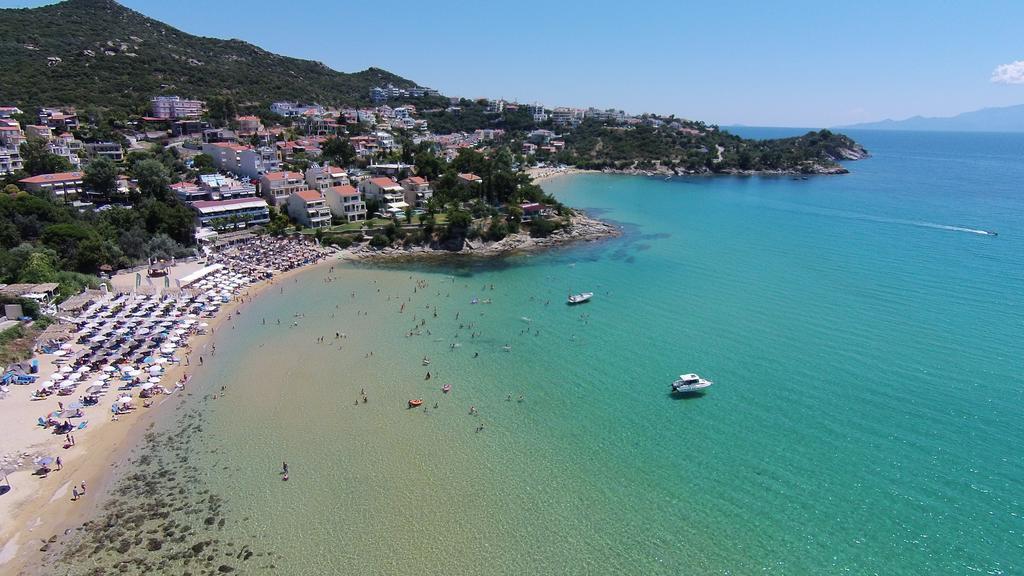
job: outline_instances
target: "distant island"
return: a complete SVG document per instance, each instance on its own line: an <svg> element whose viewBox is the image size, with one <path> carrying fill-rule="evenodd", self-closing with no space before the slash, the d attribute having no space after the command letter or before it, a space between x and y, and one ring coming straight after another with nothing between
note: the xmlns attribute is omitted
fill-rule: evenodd
<svg viewBox="0 0 1024 576"><path fill-rule="evenodd" d="M1024 132L1024 104L1015 106L986 108L949 117L930 117L916 116L902 120L888 119L876 122L862 123L838 127L840 129L873 130L939 131L962 132Z"/></svg>

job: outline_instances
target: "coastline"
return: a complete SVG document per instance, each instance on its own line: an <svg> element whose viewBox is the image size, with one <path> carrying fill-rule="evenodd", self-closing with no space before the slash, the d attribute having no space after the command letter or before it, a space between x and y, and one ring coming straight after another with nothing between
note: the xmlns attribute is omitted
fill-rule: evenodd
<svg viewBox="0 0 1024 576"><path fill-rule="evenodd" d="M556 248L579 242L592 242L621 236L622 228L587 216L579 210L569 217L569 226L543 238L535 238L523 231L509 235L502 240L493 242L465 241L462 247L456 251L426 246L374 248L364 245L344 250L340 254L341 260L352 261L444 258L501 257Z"/></svg>
<svg viewBox="0 0 1024 576"><path fill-rule="evenodd" d="M57 453L60 437L52 435L20 445L9 453L27 454L28 463L9 475L12 488L0 502L0 514L10 519L0 529L0 570L25 576L48 573L44 567L59 559L65 547L84 524L99 517L102 506L112 498L115 486L137 456L136 449L145 442L148 430L172 417L185 400L160 394L150 408L140 408L112 423L104 410L94 414L89 427L77 434L83 443L72 450L59 452L64 461L63 470L51 472L60 482L46 482L46 478L36 478L30 461L33 456ZM544 238L534 238L524 231L495 242L466 242L460 251L453 251L426 247L373 249L366 246L331 253L321 261L280 273L272 278L251 284L222 306L218 314L209 320L208 333L192 335L182 352L201 351L214 342L217 331L226 326L244 304L263 294L267 288L314 269L330 267L339 262L422 260L446 258L496 258L556 248L579 242L592 242L621 236L621 228L574 211L567 228L559 230ZM174 382L189 373L189 384L177 394L190 395L206 387L204 366L170 365L163 378ZM6 400L17 404L18 419L28 427L44 404L28 402L29 387L20 387ZM597 171L571 169L551 171L539 176L541 180ZM85 481L89 487L88 496L69 504L71 488ZM42 363L41 378L55 371L54 357L46 357ZM26 438L38 431L26 429Z"/></svg>
<svg viewBox="0 0 1024 576"><path fill-rule="evenodd" d="M116 423L104 418L77 434L83 441L73 452L61 455L65 462L62 470L50 473L61 478L60 484L47 483L44 478L34 478L32 466L23 467L9 476L13 489L3 497L9 499L14 491L26 491L20 498L3 501L2 513L10 518L0 529L0 571L27 576L52 573L45 566L58 559L67 540L84 523L97 517L102 505L112 497L112 491L126 466L131 463L133 450L145 441L145 431L175 414L167 403L178 398L161 394L150 408L141 408L121 416ZM223 305L215 317L208 319L209 329L206 334L195 334L189 341L186 350L203 350L214 341L217 331L229 322L242 306L263 293L267 288L305 272L334 264L339 260L330 256L318 262L283 272L272 278L255 283ZM188 395L207 386L202 377L207 368L198 365L186 366L179 363L169 368L164 377L168 381L176 381L187 373L191 375L188 385L177 394ZM84 481L89 486L88 495L78 502L68 503L71 486ZM25 402L26 423L30 422L36 406ZM46 444L42 441L25 450Z"/></svg>

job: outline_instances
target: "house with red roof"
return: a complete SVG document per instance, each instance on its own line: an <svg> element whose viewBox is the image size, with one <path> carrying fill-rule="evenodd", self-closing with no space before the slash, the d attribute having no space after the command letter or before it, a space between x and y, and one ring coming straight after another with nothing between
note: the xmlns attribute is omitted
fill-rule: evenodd
<svg viewBox="0 0 1024 576"><path fill-rule="evenodd" d="M342 185L328 188L324 193L328 205L333 215L340 218L344 218L348 222L366 221L367 209L361 193L354 187L350 185Z"/></svg>
<svg viewBox="0 0 1024 576"><path fill-rule="evenodd" d="M323 195L319 191L306 189L293 192L287 198L287 210L289 215L303 226L311 228L330 227L332 219L331 209Z"/></svg>
<svg viewBox="0 0 1024 576"><path fill-rule="evenodd" d="M470 186L476 186L482 184L482 178L476 174L470 173L459 173L457 176L457 180L459 184Z"/></svg>
<svg viewBox="0 0 1024 576"><path fill-rule="evenodd" d="M419 176L411 176L400 181L399 183L405 191L405 200L408 204L417 208L425 208L427 203L434 194L427 179Z"/></svg>
<svg viewBox="0 0 1024 576"><path fill-rule="evenodd" d="M19 182L26 191L38 193L44 193L55 199L63 199L67 201L73 198L77 198L83 194L83 172L79 171L37 175L22 179Z"/></svg>
<svg viewBox="0 0 1024 576"><path fill-rule="evenodd" d="M272 205L278 207L288 202L289 197L294 193L309 190L303 174L297 172L283 171L265 173L260 177L261 193Z"/></svg>
<svg viewBox="0 0 1024 576"><path fill-rule="evenodd" d="M381 177L376 177L361 181L358 188L367 200L374 200L388 207L396 207L403 210L406 207L405 202L405 189L397 182L389 178Z"/></svg>

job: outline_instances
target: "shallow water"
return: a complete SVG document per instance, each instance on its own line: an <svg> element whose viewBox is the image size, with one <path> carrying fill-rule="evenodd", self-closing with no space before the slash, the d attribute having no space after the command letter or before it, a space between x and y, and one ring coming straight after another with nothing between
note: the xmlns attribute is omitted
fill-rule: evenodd
<svg viewBox="0 0 1024 576"><path fill-rule="evenodd" d="M1024 139L1016 135L856 134L875 155L842 177L657 179L588 175L546 183L562 201L625 225L623 238L497 262L338 268L335 281L325 283L326 270L313 271L245 306L233 329L221 328L206 390L227 386L226 397L201 403L203 427L187 457L198 485L223 498L221 538L272 555L243 563L245 573L472 574L887 573L1015 573L1023 569L1021 359L1024 330L1024 203L1019 195ZM717 381L705 396L680 400L666 394L675 375L692 370ZM597 293L589 304L569 308L564 295L588 289ZM410 398L423 398L428 409L406 409ZM282 460L291 466L289 482L279 480ZM969 230L998 230L996 238Z"/></svg>

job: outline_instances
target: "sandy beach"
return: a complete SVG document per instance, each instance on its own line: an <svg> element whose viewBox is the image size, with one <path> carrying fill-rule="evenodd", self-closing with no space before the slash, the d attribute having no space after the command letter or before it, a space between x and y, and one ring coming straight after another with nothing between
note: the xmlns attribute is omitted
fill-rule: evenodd
<svg viewBox="0 0 1024 576"><path fill-rule="evenodd" d="M64 435L56 435L35 425L37 418L57 409L57 397L34 401L30 399L35 386L12 386L9 394L0 404L0 421L5 422L4 433L0 438L0 453L20 463L19 469L7 477L12 489L0 498L0 516L6 520L0 527L0 572L14 574L46 574L45 561L59 551L61 538L95 515L113 486L116 471L129 463L129 454L142 441L145 431L158 419L172 411L180 396L208 384L203 378L204 365L169 364L163 378L165 382L176 382L188 373L189 383L176 395L156 395L150 408L140 407L113 420L106 408L110 399L105 399L86 413L87 428L73 432L75 444L65 450ZM337 263L335 258L329 257L315 263L281 272L272 278L251 284L221 307L217 315L206 320L209 325L205 334L194 334L180 352L204 351L216 341L218 331L228 326L245 304L266 288L287 280L298 273ZM61 458L63 465L44 476L37 476L33 459L44 455ZM44 380L56 371L55 355L40 355L39 380ZM194 263L185 263L171 270L172 277L182 277L200 268ZM116 285L123 289L134 285L133 273L124 275ZM87 486L86 495L72 502L73 492L83 484ZM70 402L74 396L61 397Z"/></svg>
<svg viewBox="0 0 1024 576"><path fill-rule="evenodd" d="M589 173L600 173L600 171L594 170L589 170L572 167L563 167L559 168L551 167L546 167L542 168L534 167L526 170L527 174L537 183L548 181L564 176Z"/></svg>

